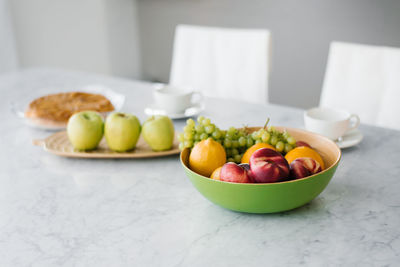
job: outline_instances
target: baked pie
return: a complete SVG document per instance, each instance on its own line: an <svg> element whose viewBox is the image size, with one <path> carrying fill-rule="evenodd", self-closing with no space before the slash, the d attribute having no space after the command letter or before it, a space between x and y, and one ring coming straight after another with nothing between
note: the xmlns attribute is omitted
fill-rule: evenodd
<svg viewBox="0 0 400 267"><path fill-rule="evenodd" d="M82 92L67 92L65 93L60 93L47 95L36 99L31 102L25 112L25 117L33 119L41 124L47 125L58 126L65 125L73 114L77 112L88 110L96 111L101 113L113 111L115 109L111 102L107 98L102 95Z"/></svg>

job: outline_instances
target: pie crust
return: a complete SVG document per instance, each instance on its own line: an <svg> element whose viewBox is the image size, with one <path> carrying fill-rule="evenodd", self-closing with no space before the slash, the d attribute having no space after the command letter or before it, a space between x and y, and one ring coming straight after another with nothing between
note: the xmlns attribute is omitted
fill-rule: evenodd
<svg viewBox="0 0 400 267"><path fill-rule="evenodd" d="M115 109L111 102L107 98L102 95L82 92L68 92L66 93L60 93L47 95L36 99L31 102L25 112L25 117L32 119L37 123L42 125L57 126L65 125L73 114L78 112L88 110L95 111L102 113L113 111Z"/></svg>

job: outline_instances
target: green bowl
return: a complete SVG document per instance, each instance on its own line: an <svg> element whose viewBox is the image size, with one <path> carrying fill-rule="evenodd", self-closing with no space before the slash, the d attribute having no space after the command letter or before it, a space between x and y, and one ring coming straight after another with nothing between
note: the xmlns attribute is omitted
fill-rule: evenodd
<svg viewBox="0 0 400 267"><path fill-rule="evenodd" d="M284 127L275 127L279 130L285 129L297 140L305 141L318 151L324 160L325 164L325 170L317 174L305 178L289 181L274 183L233 183L210 179L194 172L189 167L189 159L190 149L186 148L181 152L180 159L186 173L192 183L195 187L205 198L218 205L231 210L250 213L272 213L290 210L301 206L309 202L319 195L325 188L328 184L333 176L341 158L341 150L334 142L323 136L302 130ZM259 128L255 127L251 130L255 130Z"/></svg>

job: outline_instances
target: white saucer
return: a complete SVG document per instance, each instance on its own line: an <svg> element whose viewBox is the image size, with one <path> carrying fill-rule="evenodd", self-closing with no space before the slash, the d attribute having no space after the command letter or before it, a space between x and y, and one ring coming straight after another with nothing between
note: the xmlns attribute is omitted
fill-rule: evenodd
<svg viewBox="0 0 400 267"><path fill-rule="evenodd" d="M169 113L163 109L159 108L154 104L153 104L148 107L146 107L144 111L146 115L150 116L155 115L165 115L171 118L172 119L180 119L195 116L197 115L204 110L204 105L202 104L197 105L187 108L184 112L180 113Z"/></svg>
<svg viewBox="0 0 400 267"><path fill-rule="evenodd" d="M336 143L341 149L346 148L354 146L358 144L362 141L363 137L362 133L357 129L356 129L349 132L345 135L344 135L340 141L336 141Z"/></svg>

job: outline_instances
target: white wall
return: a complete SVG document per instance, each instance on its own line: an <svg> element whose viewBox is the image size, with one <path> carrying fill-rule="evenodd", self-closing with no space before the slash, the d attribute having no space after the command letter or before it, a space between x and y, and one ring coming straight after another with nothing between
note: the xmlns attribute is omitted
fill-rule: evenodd
<svg viewBox="0 0 400 267"><path fill-rule="evenodd" d="M400 47L400 0L349 0L345 1L329 0L309 0L305 1L291 0L138 0L139 16L143 62L143 74L145 78L166 82L169 78L174 31L177 24L189 24L241 28L265 28L271 30L272 46L272 69L270 75L269 100L274 103L307 108L318 104L323 81L330 42L334 40L359 43Z"/></svg>
<svg viewBox="0 0 400 267"><path fill-rule="evenodd" d="M138 40L136 14L136 4L135 0L18 0L12 0L13 19L15 27L17 44L20 59L21 67L36 67L41 66L62 68L95 72L128 77L140 77L138 49Z"/></svg>
<svg viewBox="0 0 400 267"><path fill-rule="evenodd" d="M14 38L13 29L11 21L10 11L8 3L6 0L0 0L0 73L8 71L16 70L18 64L17 60L17 56Z"/></svg>

